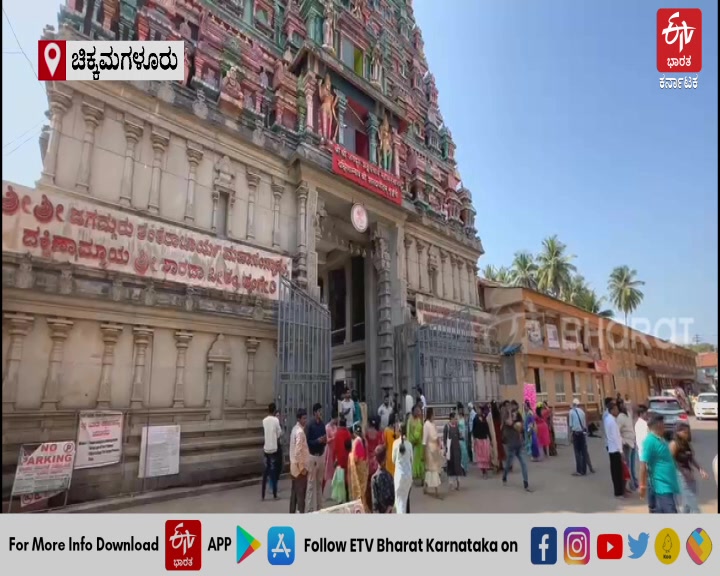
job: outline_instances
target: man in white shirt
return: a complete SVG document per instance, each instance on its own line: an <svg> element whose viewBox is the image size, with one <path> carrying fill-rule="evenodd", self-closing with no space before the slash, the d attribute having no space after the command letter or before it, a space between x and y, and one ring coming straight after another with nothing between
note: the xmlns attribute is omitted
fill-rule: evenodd
<svg viewBox="0 0 720 576"><path fill-rule="evenodd" d="M291 432L289 446L290 471L292 480L291 483L290 514L294 514L297 510L300 514L305 513L306 498L310 457L308 444L305 429L307 425L307 410L300 408L297 413L297 422Z"/></svg>
<svg viewBox="0 0 720 576"><path fill-rule="evenodd" d="M404 402L404 416L406 421L412 416L413 408L415 403L413 398L411 394L409 394L407 390L403 390Z"/></svg>
<svg viewBox="0 0 720 576"><path fill-rule="evenodd" d="M417 389L423 411L423 412L424 417L427 411L427 403L422 388L418 387Z"/></svg>
<svg viewBox="0 0 720 576"><path fill-rule="evenodd" d="M385 394L383 402L378 409L378 415L380 423L380 429L383 433L386 427L387 428L389 422L389 418L392 411L390 404L390 398L389 394Z"/></svg>
<svg viewBox="0 0 720 576"><path fill-rule="evenodd" d="M261 495L262 499L265 499L267 479L270 479L270 484L274 499L278 498L277 491L278 487L278 483L282 462L279 462L279 445L282 434L282 429L279 420L275 415L277 411L275 403L270 403L268 407L268 413L262 422L264 431L264 469L262 478Z"/></svg>
<svg viewBox="0 0 720 576"><path fill-rule="evenodd" d="M607 446L610 462L610 470L614 491L614 495L619 498L625 496L625 484L623 470L622 443L622 439L619 427L616 421L616 418L619 412L618 407L615 401L610 401L607 406L607 411L604 417L603 424L605 431Z"/></svg>
<svg viewBox="0 0 720 576"><path fill-rule="evenodd" d="M339 403L339 417L345 419L348 428L352 429L353 424L354 420L354 402L351 397L351 392L348 387L344 391L344 395L343 399Z"/></svg>

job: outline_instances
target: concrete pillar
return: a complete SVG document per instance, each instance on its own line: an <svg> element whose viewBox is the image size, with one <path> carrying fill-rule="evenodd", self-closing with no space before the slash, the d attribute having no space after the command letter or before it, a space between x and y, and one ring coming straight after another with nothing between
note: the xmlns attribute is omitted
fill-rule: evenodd
<svg viewBox="0 0 720 576"><path fill-rule="evenodd" d="M260 176L248 167L246 170L246 180L248 188L247 220L246 229L246 238L249 240L255 240L255 209L257 189L260 181ZM228 229L228 235L231 233Z"/></svg>
<svg viewBox="0 0 720 576"><path fill-rule="evenodd" d="M85 127L80 163L76 185L76 189L81 192L86 193L90 193L90 188L92 161L92 154L94 149L95 139L95 133L97 128L103 119L104 113L103 105L99 103L85 101L82 105L82 111Z"/></svg>
<svg viewBox="0 0 720 576"><path fill-rule="evenodd" d="M8 329L10 340L2 385L2 392L3 412L13 412L15 408L15 404L17 397L17 392L25 339L32 328L34 320L34 316L21 313L12 312L3 315L4 319L8 324Z"/></svg>
<svg viewBox="0 0 720 576"><path fill-rule="evenodd" d="M162 174L162 168L165 152L169 143L169 132L153 125L151 133L151 140L153 151L153 158L151 178L151 183L148 206L148 211L154 214L159 214L160 197Z"/></svg>
<svg viewBox="0 0 720 576"><path fill-rule="evenodd" d="M352 342L352 332L353 328L352 307L352 262L350 256L346 261L344 266L346 290L345 307L346 325L345 344L348 344Z"/></svg>
<svg viewBox="0 0 720 576"><path fill-rule="evenodd" d="M68 319L62 318L48 318L47 322L52 343L48 368L43 394L42 405L42 410L53 410L57 409L62 382L62 367L64 351L64 344L74 323Z"/></svg>
<svg viewBox="0 0 720 576"><path fill-rule="evenodd" d="M51 184L55 184L55 180L60 139L62 134L62 121L66 113L72 105L72 100L71 96L64 94L55 89L50 92L51 129L50 134L50 138L44 160L43 173L43 177Z"/></svg>
<svg viewBox="0 0 720 576"><path fill-rule="evenodd" d="M145 381L146 359L148 347L154 331L144 326L135 326L133 330L135 349L135 358L131 398L131 409L140 409L144 407L148 407L149 394L149 390L146 390Z"/></svg>
<svg viewBox="0 0 720 576"><path fill-rule="evenodd" d="M247 383L246 404L253 405L256 403L255 369L255 358L260 342L258 339L250 337L246 342L246 346L248 358L247 375Z"/></svg>
<svg viewBox="0 0 720 576"><path fill-rule="evenodd" d="M426 279L427 275L427 267L425 258L428 246L426 242L416 239L416 243L418 260L418 277L419 291L424 292L428 290Z"/></svg>
<svg viewBox="0 0 720 576"><path fill-rule="evenodd" d="M184 218L186 222L191 223L195 221L195 193L197 174L197 169L203 157L203 149L201 145L188 141L186 152L189 164L188 184L187 189Z"/></svg>
<svg viewBox="0 0 720 576"><path fill-rule="evenodd" d="M272 245L274 249L280 249L281 243L280 216L280 209L282 198L285 188L284 183L273 181L271 185L273 196L273 220Z"/></svg>
<svg viewBox="0 0 720 576"><path fill-rule="evenodd" d="M187 350L192 339L193 333L180 330L175 332L176 350L176 364L174 388L173 403L173 408L182 408L185 406L184 401L185 375Z"/></svg>
<svg viewBox="0 0 720 576"><path fill-rule="evenodd" d="M101 324L100 328L104 345L101 371L97 404L98 409L110 409L112 400L112 374L114 362L114 355L115 347L123 329L122 325L111 323Z"/></svg>
<svg viewBox="0 0 720 576"><path fill-rule="evenodd" d="M139 119L126 114L124 117L124 130L126 141L125 157L121 185L120 197L119 200L121 205L128 206L132 206L135 157L135 153L137 144L142 137L144 129L143 122Z"/></svg>

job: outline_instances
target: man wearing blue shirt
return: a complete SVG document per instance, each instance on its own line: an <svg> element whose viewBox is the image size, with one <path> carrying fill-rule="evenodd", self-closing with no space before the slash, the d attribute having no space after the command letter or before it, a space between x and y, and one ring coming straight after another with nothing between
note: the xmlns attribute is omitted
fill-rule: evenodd
<svg viewBox="0 0 720 576"><path fill-rule="evenodd" d="M322 416L322 408L321 404L317 403L313 407L313 419L308 426L307 433L307 438L310 457L310 461L308 477L308 483L306 497L306 508L307 512L313 512L322 509L323 501L322 486L325 470L325 450L327 442L326 429Z"/></svg>
<svg viewBox="0 0 720 576"><path fill-rule="evenodd" d="M645 497L648 484L651 488L654 496L655 508L650 510L651 513L677 513L676 497L680 492L680 487L678 482L676 465L668 444L664 438L664 424L663 417L655 413L648 422L648 434L643 444L642 451L642 458L640 470L640 482L639 493L641 498Z"/></svg>

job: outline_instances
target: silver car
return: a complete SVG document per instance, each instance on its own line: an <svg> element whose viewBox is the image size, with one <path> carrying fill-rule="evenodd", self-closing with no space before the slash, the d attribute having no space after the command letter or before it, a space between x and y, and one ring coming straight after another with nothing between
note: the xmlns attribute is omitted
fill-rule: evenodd
<svg viewBox="0 0 720 576"><path fill-rule="evenodd" d="M663 416L666 438L671 438L678 423L683 422L688 422L688 418L687 414L676 398L668 396L657 396L650 397L648 407L649 413Z"/></svg>

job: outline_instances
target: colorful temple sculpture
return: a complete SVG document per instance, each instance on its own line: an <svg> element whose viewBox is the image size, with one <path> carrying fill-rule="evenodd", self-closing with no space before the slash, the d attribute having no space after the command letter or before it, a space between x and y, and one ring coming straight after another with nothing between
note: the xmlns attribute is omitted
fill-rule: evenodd
<svg viewBox="0 0 720 576"><path fill-rule="evenodd" d="M291 425L296 408L321 401L329 414L337 392L349 386L372 408L380 405L384 394L420 387L441 410L456 402L496 398L500 395L497 345L490 315L482 308L476 280L478 259L483 253L470 191L461 184L452 136L439 110L438 93L409 0L68 0L59 12L59 27L45 29L44 39L173 40L185 42L185 73L182 82L84 82L47 84L50 124L41 137L43 171L34 190L3 183L3 496L9 495L19 445L76 438L80 411L116 410L125 417L120 463L74 471L70 502L122 493L232 479L257 473L262 464L262 417L273 400ZM170 426L180 426L179 466L157 475L140 474L144 433Z"/></svg>

